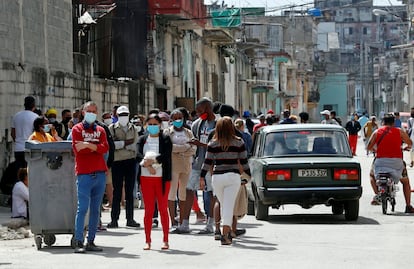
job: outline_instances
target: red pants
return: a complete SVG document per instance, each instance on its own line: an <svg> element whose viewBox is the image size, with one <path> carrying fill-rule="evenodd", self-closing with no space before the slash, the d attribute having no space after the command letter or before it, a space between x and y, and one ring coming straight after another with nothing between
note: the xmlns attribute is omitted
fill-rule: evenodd
<svg viewBox="0 0 414 269"><path fill-rule="evenodd" d="M168 195L170 187L170 182L165 182L165 189L163 194L162 189L162 178L149 177L141 176L140 180L142 194L145 206L144 219L144 229L146 237L146 243L151 243L151 236L153 213L154 215L155 201L158 205L158 209L160 213L161 222L163 233L163 242L168 242L169 230L169 224L168 201Z"/></svg>
<svg viewBox="0 0 414 269"><path fill-rule="evenodd" d="M349 142L351 149L353 155L356 155L356 151L357 143L358 135L349 135Z"/></svg>

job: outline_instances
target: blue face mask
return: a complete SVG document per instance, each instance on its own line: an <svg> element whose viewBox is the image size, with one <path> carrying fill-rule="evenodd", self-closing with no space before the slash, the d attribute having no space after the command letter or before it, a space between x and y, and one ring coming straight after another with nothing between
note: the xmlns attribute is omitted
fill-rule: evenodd
<svg viewBox="0 0 414 269"><path fill-rule="evenodd" d="M84 116L85 121L90 124L94 123L96 119L97 115L95 113L87 112L86 112Z"/></svg>
<svg viewBox="0 0 414 269"><path fill-rule="evenodd" d="M154 135L159 133L160 129L159 125L148 125L147 128L147 130L150 135Z"/></svg>
<svg viewBox="0 0 414 269"><path fill-rule="evenodd" d="M183 125L183 120L181 119L177 119L179 120L174 120L172 123L174 127L179 128L181 128Z"/></svg>
<svg viewBox="0 0 414 269"><path fill-rule="evenodd" d="M45 132L47 133L50 132L50 128L48 124L44 125L43 126L44 133Z"/></svg>

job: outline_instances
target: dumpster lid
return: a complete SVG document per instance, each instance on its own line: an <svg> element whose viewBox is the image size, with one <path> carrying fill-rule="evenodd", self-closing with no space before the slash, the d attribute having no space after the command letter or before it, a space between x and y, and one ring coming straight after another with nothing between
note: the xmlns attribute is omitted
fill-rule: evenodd
<svg viewBox="0 0 414 269"><path fill-rule="evenodd" d="M57 152L65 152L72 151L72 141L67 141L47 142L42 143L40 142L31 140L25 142L25 147L26 151L35 150L50 151Z"/></svg>

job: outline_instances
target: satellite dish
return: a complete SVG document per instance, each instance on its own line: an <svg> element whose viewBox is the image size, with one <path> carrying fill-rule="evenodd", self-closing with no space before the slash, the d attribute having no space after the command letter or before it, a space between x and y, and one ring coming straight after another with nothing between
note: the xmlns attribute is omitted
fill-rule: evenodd
<svg viewBox="0 0 414 269"><path fill-rule="evenodd" d="M78 24L96 24L96 22L88 12L86 11L83 15L78 18Z"/></svg>

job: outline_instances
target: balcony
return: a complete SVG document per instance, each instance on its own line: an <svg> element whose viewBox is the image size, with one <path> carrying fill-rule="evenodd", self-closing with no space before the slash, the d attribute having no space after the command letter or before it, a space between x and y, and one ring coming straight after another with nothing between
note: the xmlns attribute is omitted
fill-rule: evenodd
<svg viewBox="0 0 414 269"><path fill-rule="evenodd" d="M162 15L167 17L173 20L177 20L180 25L189 27L193 28L203 28L206 22L207 13L206 11L206 7L203 2L203 0L195 0L191 1L185 0L148 0L149 9L150 15Z"/></svg>

